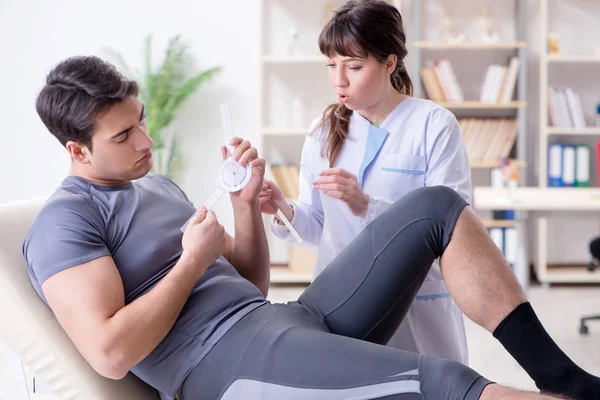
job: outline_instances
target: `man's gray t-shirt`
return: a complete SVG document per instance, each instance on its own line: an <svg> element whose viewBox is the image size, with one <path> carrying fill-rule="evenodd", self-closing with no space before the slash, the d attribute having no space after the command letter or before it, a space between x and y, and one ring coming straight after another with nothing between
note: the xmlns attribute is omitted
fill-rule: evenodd
<svg viewBox="0 0 600 400"><path fill-rule="evenodd" d="M49 277L68 268L105 256L112 256L123 282L126 304L130 303L153 287L176 263L182 252L180 228L194 212L195 208L177 185L163 175L151 174L125 185L115 186L97 185L79 177L69 176L42 207L23 243L23 253L34 288L44 301L41 285ZM172 329L158 347L133 368L132 372L159 391L163 399L172 399L184 379L219 339L244 315L267 301L253 284L241 277L235 269L224 257L220 257L198 281Z"/></svg>

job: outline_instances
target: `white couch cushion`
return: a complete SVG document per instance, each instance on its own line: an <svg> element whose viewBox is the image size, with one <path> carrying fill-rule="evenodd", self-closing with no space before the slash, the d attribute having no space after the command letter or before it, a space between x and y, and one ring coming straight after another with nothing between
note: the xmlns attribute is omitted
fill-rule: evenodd
<svg viewBox="0 0 600 400"><path fill-rule="evenodd" d="M61 400L110 400L125 399L129 400L158 399L158 393L130 373L124 379L117 381L104 378L94 371L79 353L59 324L51 311L38 296L31 284L21 252L22 242L35 216L46 198L39 198L19 202L0 204L0 340L13 350L33 372L47 384Z"/></svg>

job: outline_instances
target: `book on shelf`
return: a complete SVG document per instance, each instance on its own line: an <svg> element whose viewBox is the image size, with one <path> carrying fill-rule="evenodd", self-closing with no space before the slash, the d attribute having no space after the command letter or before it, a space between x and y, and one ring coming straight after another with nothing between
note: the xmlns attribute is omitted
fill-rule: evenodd
<svg viewBox="0 0 600 400"><path fill-rule="evenodd" d="M590 151L590 146L583 144L579 144L581 145L576 145L575 152L575 187L590 187L590 170L591 166Z"/></svg>
<svg viewBox="0 0 600 400"><path fill-rule="evenodd" d="M275 181L281 190L284 198L292 200L297 200L299 196L299 170L297 166L292 164L273 164L271 168Z"/></svg>
<svg viewBox="0 0 600 400"><path fill-rule="evenodd" d="M493 241L502 253L510 267L513 268L517 260L518 242L518 237L516 228L510 227L495 227L487 229Z"/></svg>
<svg viewBox="0 0 600 400"><path fill-rule="evenodd" d="M514 145L518 131L517 119L499 118L494 119L484 118L463 118L458 120L460 126L462 138L467 150L468 157L471 162L498 162L500 159L508 157Z"/></svg>
<svg viewBox="0 0 600 400"><path fill-rule="evenodd" d="M463 102L464 98L462 90L452 66L449 60L445 58L433 61L433 66L422 67L420 71L421 76L428 98L434 101L443 102ZM520 61L518 57L512 57L508 65L506 66L494 64L488 67L481 90L479 100L484 103L503 104L510 103L513 97L520 66Z"/></svg>
<svg viewBox="0 0 600 400"><path fill-rule="evenodd" d="M442 59L435 61L434 68L440 80L446 99L451 102L463 102L464 100L463 94L452 66L448 59Z"/></svg>
<svg viewBox="0 0 600 400"><path fill-rule="evenodd" d="M496 189L500 189L508 187L512 187L518 183L507 181L507 177L504 169L500 167L495 167L490 172L490 186ZM492 212L493 220L502 221L515 220L515 215L514 210L493 210ZM508 162L510 161L506 160Z"/></svg>
<svg viewBox="0 0 600 400"><path fill-rule="evenodd" d="M488 67L480 94L480 101L484 103L498 103L503 104L510 103L513 97L520 65L520 60L516 57L512 57L508 66L493 64Z"/></svg>
<svg viewBox="0 0 600 400"><path fill-rule="evenodd" d="M571 145L563 145L563 159L562 174L563 186L568 187L575 187L575 146Z"/></svg>
<svg viewBox="0 0 600 400"><path fill-rule="evenodd" d="M586 128L586 123L582 106L579 94L574 91L570 88L562 89L561 88L549 87L548 94L548 114L551 125L557 127Z"/></svg>
<svg viewBox="0 0 600 400"><path fill-rule="evenodd" d="M596 176L597 182L596 184L599 188L600 186L600 141L597 141L595 144L596 158Z"/></svg>
<svg viewBox="0 0 600 400"><path fill-rule="evenodd" d="M420 70L422 79L428 98L434 101L439 102L443 102L448 101L444 93L440 83L439 78L436 72L433 67L424 67Z"/></svg>
<svg viewBox="0 0 600 400"><path fill-rule="evenodd" d="M429 99L442 102L463 102L464 98L462 90L459 84L449 59L441 59L433 62L433 66L427 67L422 67L420 71L426 93Z"/></svg>

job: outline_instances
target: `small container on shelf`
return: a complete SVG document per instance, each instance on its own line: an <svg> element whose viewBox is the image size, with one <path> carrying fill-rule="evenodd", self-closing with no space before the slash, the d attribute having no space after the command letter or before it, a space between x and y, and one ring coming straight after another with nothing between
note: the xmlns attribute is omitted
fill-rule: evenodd
<svg viewBox="0 0 600 400"><path fill-rule="evenodd" d="M558 55L559 53L558 40L558 35L554 33L549 33L548 36L548 53L551 55Z"/></svg>

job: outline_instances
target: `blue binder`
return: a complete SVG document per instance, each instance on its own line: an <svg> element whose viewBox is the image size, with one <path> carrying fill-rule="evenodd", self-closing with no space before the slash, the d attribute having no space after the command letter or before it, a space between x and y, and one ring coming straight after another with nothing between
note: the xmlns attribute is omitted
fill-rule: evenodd
<svg viewBox="0 0 600 400"><path fill-rule="evenodd" d="M557 143L552 143L548 145L548 184L547 182L548 187L563 187L564 185L562 177L563 165L563 151L564 145Z"/></svg>

